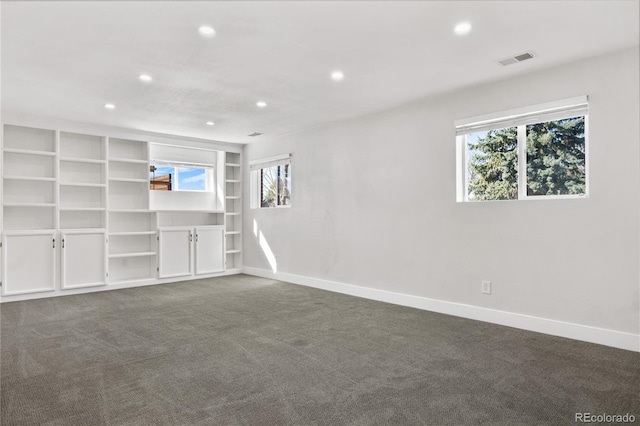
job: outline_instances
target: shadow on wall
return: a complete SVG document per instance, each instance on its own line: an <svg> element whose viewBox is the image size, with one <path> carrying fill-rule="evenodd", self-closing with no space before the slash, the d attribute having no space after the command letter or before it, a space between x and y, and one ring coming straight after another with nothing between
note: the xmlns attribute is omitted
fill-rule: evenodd
<svg viewBox="0 0 640 426"><path fill-rule="evenodd" d="M273 273L277 273L277 261L276 257L261 231L260 231L256 220L254 218L253 223L253 233L255 237L258 241L260 247L264 255L270 266Z"/></svg>

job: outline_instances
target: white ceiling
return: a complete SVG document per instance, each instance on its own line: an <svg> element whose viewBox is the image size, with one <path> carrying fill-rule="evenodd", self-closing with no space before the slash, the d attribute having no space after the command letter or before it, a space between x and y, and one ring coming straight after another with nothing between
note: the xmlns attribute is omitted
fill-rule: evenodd
<svg viewBox="0 0 640 426"><path fill-rule="evenodd" d="M139 1L1 2L2 110L133 129L232 142L258 142L266 138L376 111L442 92L639 45L638 1L607 1L214 1ZM495 61L531 50L540 57L504 68ZM474 28L465 38L453 35L454 24L467 19ZM206 23L217 30L214 38L202 38L196 29ZM338 83L330 79L331 70L343 70L346 79ZM137 79L142 72L153 76L153 82L144 84ZM259 99L268 102L268 107L260 110L255 104ZM104 103L116 104L116 110L105 110ZM246 136L255 131L266 134L256 138ZM216 126L204 125L210 119Z"/></svg>

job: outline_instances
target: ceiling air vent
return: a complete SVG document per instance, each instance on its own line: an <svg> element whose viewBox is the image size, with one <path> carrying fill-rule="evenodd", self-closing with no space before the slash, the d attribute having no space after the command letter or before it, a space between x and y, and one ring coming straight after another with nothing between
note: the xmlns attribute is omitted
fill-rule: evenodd
<svg viewBox="0 0 640 426"><path fill-rule="evenodd" d="M497 62L504 66L505 66L524 61L534 58L536 56L531 52L526 52L521 54L501 60Z"/></svg>
<svg viewBox="0 0 640 426"><path fill-rule="evenodd" d="M263 134L258 132L253 132L253 133L248 135L248 136L253 137L259 136Z"/></svg>

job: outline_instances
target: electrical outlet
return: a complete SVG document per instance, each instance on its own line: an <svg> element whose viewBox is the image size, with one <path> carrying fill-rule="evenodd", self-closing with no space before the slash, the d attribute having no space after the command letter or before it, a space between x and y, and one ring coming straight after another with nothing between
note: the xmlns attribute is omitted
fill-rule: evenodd
<svg viewBox="0 0 640 426"><path fill-rule="evenodd" d="M482 287L481 288L481 292L485 294L491 294L491 282L489 281L482 281L481 283Z"/></svg>

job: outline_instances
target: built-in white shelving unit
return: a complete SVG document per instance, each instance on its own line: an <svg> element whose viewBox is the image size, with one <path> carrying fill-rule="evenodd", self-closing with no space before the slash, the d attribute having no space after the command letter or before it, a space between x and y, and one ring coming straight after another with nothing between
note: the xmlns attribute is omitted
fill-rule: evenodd
<svg viewBox="0 0 640 426"><path fill-rule="evenodd" d="M64 132L59 132L59 169L59 229L106 229L106 142L104 137Z"/></svg>
<svg viewBox="0 0 640 426"><path fill-rule="evenodd" d="M241 176L241 158L240 153L233 153L227 152L225 158L225 264L227 270L240 270L242 263L242 219L241 215L242 209Z"/></svg>
<svg viewBox="0 0 640 426"><path fill-rule="evenodd" d="M149 211L148 150L148 143L143 141L109 138L109 247L109 283L151 280L157 278L157 214Z"/></svg>
<svg viewBox="0 0 640 426"><path fill-rule="evenodd" d="M52 230L56 228L55 207L57 202L55 184L57 179L56 168L56 142L57 136L55 131L49 130L7 125L3 129L3 230Z"/></svg>
<svg viewBox="0 0 640 426"><path fill-rule="evenodd" d="M60 276L61 290L107 285L106 193L106 137L66 132L58 132L57 158L58 162L58 227L60 231Z"/></svg>
<svg viewBox="0 0 640 426"><path fill-rule="evenodd" d="M184 194L163 194L174 200L157 210L151 210L149 182L150 143L145 141L5 124L2 128L2 148L0 160L2 167L2 247L2 301L34 297L43 292L59 294L77 293L88 287L116 285L127 286L168 281L170 277L209 276L240 272L242 263L241 176L240 153L202 149L215 171L216 190L200 211L195 203L183 206ZM165 152L180 154L186 147L176 145Z"/></svg>

